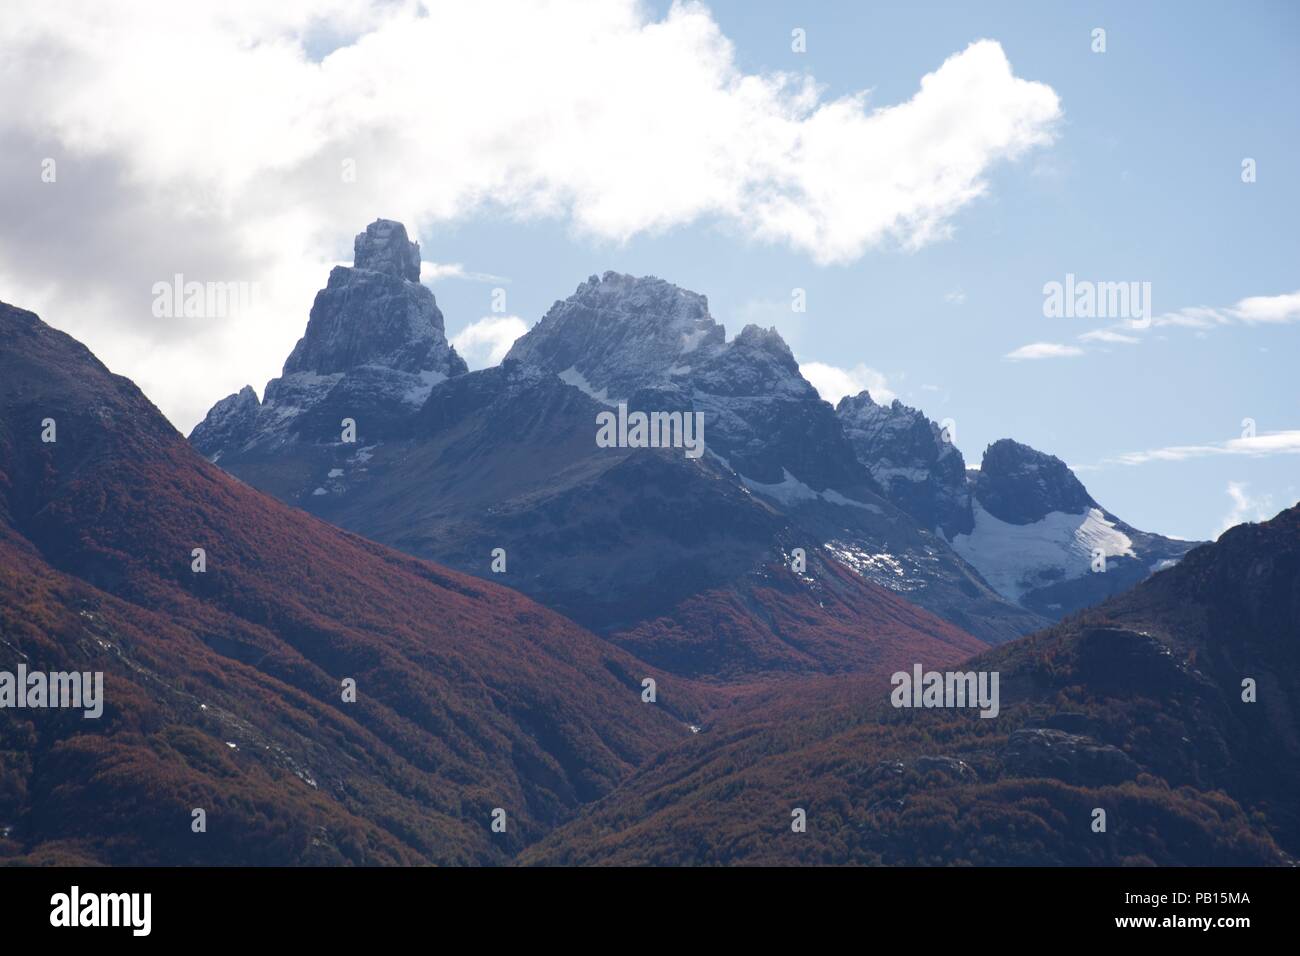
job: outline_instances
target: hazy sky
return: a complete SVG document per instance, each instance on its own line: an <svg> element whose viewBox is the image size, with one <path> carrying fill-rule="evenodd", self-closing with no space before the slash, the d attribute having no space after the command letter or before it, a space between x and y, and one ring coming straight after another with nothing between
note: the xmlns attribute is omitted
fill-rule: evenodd
<svg viewBox="0 0 1300 956"><path fill-rule="evenodd" d="M486 2L468 4L6 3L0 31L0 294L82 339L115 371L131 376L183 432L223 395L277 375L332 264L350 260L352 236L378 216L403 220L422 243L426 278L473 368L497 360L510 341L589 275L607 269L660 276L704 294L731 336L749 322L778 327L826 399L863 386L957 422L956 442L974 466L988 442L1010 436L1066 459L1100 502L1138 527L1183 537L1212 538L1228 523L1270 515L1300 498L1300 182L1300 6L1291 3L987 4ZM1045 284L1149 282L1150 315L1046 316ZM247 307L188 317L159 312L157 282L242 283ZM791 309L794 289L806 296L806 312ZM492 312L494 290L504 290L505 311Z"/></svg>

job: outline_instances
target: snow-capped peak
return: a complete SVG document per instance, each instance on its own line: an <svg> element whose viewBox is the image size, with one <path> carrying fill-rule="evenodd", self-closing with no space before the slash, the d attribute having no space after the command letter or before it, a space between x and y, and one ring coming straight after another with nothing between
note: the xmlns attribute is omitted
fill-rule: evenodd
<svg viewBox="0 0 1300 956"><path fill-rule="evenodd" d="M709 316L706 297L654 277L635 277L610 271L584 281L568 299L556 302L539 323L514 343L507 358L558 373L575 369L593 389L606 391L609 396L622 399L641 387L671 380L674 370L700 360L724 344L725 330Z"/></svg>

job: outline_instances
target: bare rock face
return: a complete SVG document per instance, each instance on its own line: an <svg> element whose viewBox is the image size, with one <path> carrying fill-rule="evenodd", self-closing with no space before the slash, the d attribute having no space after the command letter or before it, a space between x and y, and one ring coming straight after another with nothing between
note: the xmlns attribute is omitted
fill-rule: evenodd
<svg viewBox="0 0 1300 956"><path fill-rule="evenodd" d="M588 278L568 299L556 302L534 329L515 342L507 357L591 384L594 389L603 390L610 401L628 397L639 388L672 380L695 359L711 353L723 344L726 332L709 316L707 298L654 277L637 277L610 272Z"/></svg>
<svg viewBox="0 0 1300 956"><path fill-rule="evenodd" d="M820 492L830 488L846 493L875 491L870 479L853 456L830 409L801 374L793 354L776 330L749 325L727 343L724 328L709 315L707 297L654 277L637 277L608 272L588 278L569 299L556 303L533 329L516 341L507 357L554 373L604 402L627 399L643 408L690 409L705 414L707 447L745 478L762 485L781 486L788 476Z"/></svg>
<svg viewBox="0 0 1300 956"><path fill-rule="evenodd" d="M1031 524L1054 512L1077 514L1098 506L1066 464L1058 458L1009 439L1002 439L987 447L975 484L975 494L983 508L1000 520L1017 525Z"/></svg>
<svg viewBox="0 0 1300 956"><path fill-rule="evenodd" d="M1140 768L1137 763L1120 749L1085 736L1047 728L1032 728L1013 731L1001 755L1008 772L1016 776L1033 777L1053 777L1076 785L1099 786L1113 785L1136 778Z"/></svg>
<svg viewBox="0 0 1300 956"><path fill-rule="evenodd" d="M221 450L240 440L254 429L261 406L258 398L251 386L245 386L242 390L219 401L209 412L205 419L195 428L190 437L191 442L198 448L212 448L218 450L213 453L219 455Z"/></svg>
<svg viewBox="0 0 1300 956"><path fill-rule="evenodd" d="M1079 670L1096 685L1122 689L1151 691L1174 687L1182 677L1180 667L1168 647L1148 633L1120 627L1091 627L1083 630L1079 642Z"/></svg>
<svg viewBox="0 0 1300 956"><path fill-rule="evenodd" d="M969 533L973 527L971 496L962 454L938 425L919 411L895 400L889 405L877 404L866 390L855 396L845 396L836 407L837 415L858 457L893 502L929 529L940 529L949 539L960 533Z"/></svg>
<svg viewBox="0 0 1300 956"><path fill-rule="evenodd" d="M354 268L387 274L412 282L418 282L421 264L419 243L409 241L405 228L402 224L390 220L378 219L354 239Z"/></svg>
<svg viewBox="0 0 1300 956"><path fill-rule="evenodd" d="M318 292L306 331L284 365L284 375L307 372L323 375L346 372L365 365L375 365L401 372L433 371L446 375L463 373L465 366L446 341L442 314L437 307L432 293L422 285L385 273L337 266L331 273L326 288Z"/></svg>
<svg viewBox="0 0 1300 956"><path fill-rule="evenodd" d="M464 373L467 367L446 341L444 321L431 292L419 283L419 244L409 241L404 227L399 223L380 219L371 224L354 241L354 266L332 269L326 288L317 293L306 331L284 365L284 375L306 372L327 375L372 365L407 373L433 372L446 376Z"/></svg>

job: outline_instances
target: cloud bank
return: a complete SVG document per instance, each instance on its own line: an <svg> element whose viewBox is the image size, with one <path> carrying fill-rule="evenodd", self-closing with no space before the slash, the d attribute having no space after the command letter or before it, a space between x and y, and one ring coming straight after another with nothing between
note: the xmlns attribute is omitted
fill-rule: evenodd
<svg viewBox="0 0 1300 956"><path fill-rule="evenodd" d="M179 426L188 427L212 401L253 375L270 378L297 337L326 263L345 255L352 235L377 215L404 220L417 236L470 216L556 220L583 236L614 242L696 224L720 225L745 240L782 245L819 263L848 263L883 243L913 248L950 236L954 215L986 191L989 170L1051 140L1062 108L1051 87L1017 77L998 42L981 39L936 65L906 102L878 107L863 93L829 99L811 76L789 72L748 73L705 6L680 2L659 20L634 0L556 3L537 0L482 0L473 4L250 2L51 3L17 0L0 17L0 175L9 214L0 226L0 292L85 339L117 369L135 378ZM160 324L149 315L146 291L175 272L201 280L258 283L262 307L249 315L200 325ZM47 158L57 165L57 181L40 179Z"/></svg>

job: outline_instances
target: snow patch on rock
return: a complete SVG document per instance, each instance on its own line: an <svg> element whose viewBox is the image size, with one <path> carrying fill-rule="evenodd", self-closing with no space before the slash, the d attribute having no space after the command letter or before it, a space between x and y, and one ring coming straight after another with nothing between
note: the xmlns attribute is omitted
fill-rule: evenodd
<svg viewBox="0 0 1300 956"><path fill-rule="evenodd" d="M1027 524L1014 524L997 519L977 503L974 508L975 525L972 534L958 534L951 542L954 549L982 575L996 591L1016 602L1027 592L1057 581L1075 579L1091 572L1093 549L1102 549L1108 558L1134 557L1131 539L1108 520L1099 508L1090 508L1079 515L1053 511L1038 521Z"/></svg>
<svg viewBox="0 0 1300 956"><path fill-rule="evenodd" d="M780 483L766 484L755 481L741 474L737 473L744 486L750 491L766 496L786 506L807 502L821 501L839 505L879 511L875 506L853 500L831 489L821 492L816 491L806 484L800 481L787 470L783 469L783 479Z"/></svg>
<svg viewBox="0 0 1300 956"><path fill-rule="evenodd" d="M567 384L577 388L595 400L605 405L613 407L617 404L609 399L607 388L595 389L575 366L571 366L559 373L558 377Z"/></svg>

